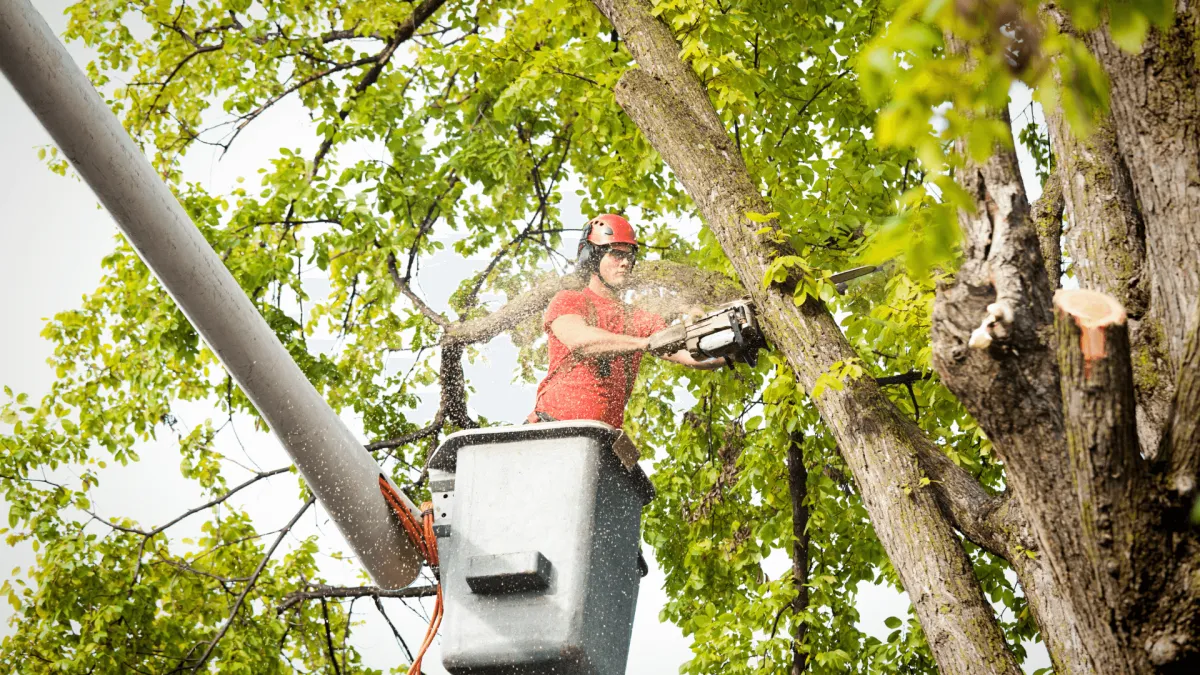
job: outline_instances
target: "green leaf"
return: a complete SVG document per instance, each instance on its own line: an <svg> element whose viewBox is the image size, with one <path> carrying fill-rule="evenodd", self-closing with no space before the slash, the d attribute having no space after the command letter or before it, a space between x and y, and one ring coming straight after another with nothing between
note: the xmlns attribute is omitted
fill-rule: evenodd
<svg viewBox="0 0 1200 675"><path fill-rule="evenodd" d="M1133 3L1115 2L1109 5L1109 29L1114 40L1120 48L1130 53L1136 53L1140 51L1150 27L1150 18L1139 10Z"/></svg>
<svg viewBox="0 0 1200 675"><path fill-rule="evenodd" d="M776 219L780 216L780 212L773 212L766 214L762 214L754 212L746 212L746 217L753 222L758 223L765 223Z"/></svg>

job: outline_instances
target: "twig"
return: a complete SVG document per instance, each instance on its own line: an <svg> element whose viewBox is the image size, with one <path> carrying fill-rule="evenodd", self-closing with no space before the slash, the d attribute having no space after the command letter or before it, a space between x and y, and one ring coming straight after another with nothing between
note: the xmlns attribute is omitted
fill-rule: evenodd
<svg viewBox="0 0 1200 675"><path fill-rule="evenodd" d="M287 96L305 86L335 73L377 62L380 54L364 57L350 62L342 63L313 74L296 83L268 99L254 110L239 117L239 121L231 137L223 145L227 151L246 126L271 107Z"/></svg>
<svg viewBox="0 0 1200 675"><path fill-rule="evenodd" d="M325 598L321 598L321 604L325 636L330 660L336 675L341 675L341 669L338 664L337 660L330 627L327 602Z"/></svg>
<svg viewBox="0 0 1200 675"><path fill-rule="evenodd" d="M389 273L393 281L402 294L406 296L422 314L428 318L441 328L446 329L450 327L451 323L448 319L434 310L428 305L414 292L406 281L399 274L394 254L390 252L387 255L387 265Z"/></svg>
<svg viewBox="0 0 1200 675"><path fill-rule="evenodd" d="M385 48L375 58L376 62L355 87L350 96L350 102L338 112L339 121L345 121L349 115L358 96L375 83L399 46L414 35L418 27L443 5L446 0L425 0L415 6L409 18L399 26ZM312 172L315 177L318 167L332 146L335 134L330 134L323 141L314 158Z"/></svg>
<svg viewBox="0 0 1200 675"><path fill-rule="evenodd" d="M383 606L379 596L373 596L373 601L378 610L391 630L395 638L407 657L409 664L413 661L414 657L410 649L396 628Z"/></svg>

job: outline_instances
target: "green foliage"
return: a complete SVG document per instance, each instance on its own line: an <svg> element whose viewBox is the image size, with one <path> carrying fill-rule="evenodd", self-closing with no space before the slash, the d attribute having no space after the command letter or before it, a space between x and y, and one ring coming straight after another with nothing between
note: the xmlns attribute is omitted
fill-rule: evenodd
<svg viewBox="0 0 1200 675"><path fill-rule="evenodd" d="M602 16L585 0L448 0L393 53L386 46L422 2L221 0L133 2L84 0L71 9L67 36L94 50L90 75L303 371L337 411L359 418L370 441L413 434L430 424L441 380L441 327L414 298L422 264L439 255L493 262L460 282L448 302L447 320L478 317L495 308L486 295L512 298L562 259L555 252L586 213L634 210L651 254L730 274L729 262L706 228L693 242L675 226L693 207L653 149L614 102L613 86L633 61ZM1031 85L1044 106L1058 100L1081 130L1107 103L1104 76L1086 50L1035 15L1030 1L1001 26L992 4L910 0L899 3L659 0L654 9L672 28L775 214L747 214L755 223L779 217L770 235L787 254L772 260L764 285L793 280L797 305L818 298L836 311L858 354L821 382L835 388L852 378L932 372L928 330L935 283L954 270L958 210L970 204L952 177L966 155L979 160L1013 135L1008 125L985 114L1004 106L1014 78ZM181 402L208 402L219 419L256 412L124 241L107 257L98 290L45 324L57 380L41 402L10 392L0 408L0 489L9 508L7 544L32 543L39 562L0 587L17 611L13 634L0 645L0 670L26 673L167 671L188 663L218 631L269 546L235 502L201 512L203 536L192 543L106 513L92 518L89 495L109 464L137 462L134 445L170 432L178 439L181 473L215 499L246 478L213 444L225 427L210 420L185 428L172 413ZM900 587L831 437L780 356L767 352L757 367L703 374L660 363L647 364L629 407L627 428L654 456L657 499L646 512L645 537L665 570L669 600L661 615L694 639L686 673L788 673L794 644L814 673L934 672L923 634L913 618L888 618L885 640L861 632L855 594L862 582ZM270 558L205 669L225 673L311 672L328 668L328 642L341 644L352 627L346 606L309 602L278 616L273 608L307 581L323 581L313 539ZM1004 478L984 434L936 378L884 390L946 453L993 490ZM186 174L184 157L214 143L225 151L293 112L308 135L262 160L258 173L221 195ZM1170 2L1063 2L1081 29L1107 16L1120 43L1132 49L1170 19ZM969 546L975 570L1015 650L1037 635L1027 608L999 561ZM807 609L791 609L799 590L787 563L796 537L786 456L792 442L801 442L808 538ZM377 454L400 485L420 494L420 469L437 434ZM827 280L834 270L903 258L840 296ZM544 369L544 348L518 329L524 378ZM1028 127L1021 136L1044 167L1050 159L1039 132ZM341 652L340 673L369 672L351 647ZM399 373L385 367L392 354L412 361ZM947 30L965 44L958 53L945 47ZM66 167L52 148L45 158L60 173ZM464 396L496 384L468 382ZM581 215L564 198L575 188Z"/></svg>
<svg viewBox="0 0 1200 675"><path fill-rule="evenodd" d="M1118 1L1080 0L1058 3L1056 12L1039 12L1040 3L1031 0L950 2L943 0L901 0L886 28L858 56L855 63L865 97L881 106L875 127L877 142L886 147L911 148L942 194L931 197L921 190L904 197L897 217L885 228L868 258L875 261L902 256L915 276L924 276L932 266L952 267L956 239L953 212L944 212L946 207L969 208L952 193L950 176L968 160L979 162L989 157L996 146L1012 146L1012 132L1006 118L1010 87L1018 80L1034 90L1034 99L1047 110L1059 107L1076 133L1087 134L1108 108L1107 76L1076 35L1061 32L1057 18L1062 16L1080 32L1097 28L1103 19L1118 45L1129 51L1139 51L1151 26L1165 28L1173 19L1173 4L1168 0ZM1032 120L1021 131L1021 140L1033 153L1043 179L1051 164L1047 141Z"/></svg>

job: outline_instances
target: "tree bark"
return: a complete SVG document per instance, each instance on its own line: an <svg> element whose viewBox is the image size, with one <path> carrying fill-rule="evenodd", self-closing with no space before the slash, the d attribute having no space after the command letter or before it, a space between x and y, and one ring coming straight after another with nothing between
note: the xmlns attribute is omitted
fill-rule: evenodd
<svg viewBox="0 0 1200 675"><path fill-rule="evenodd" d="M766 331L780 351L785 354L805 389L811 391L817 377L838 361L855 357L855 353L822 303L812 299L797 308L787 287L763 289L760 281L776 250L755 234L760 227L746 213L770 213L693 70L679 59L679 46L669 28L653 15L646 0L593 0L622 37L641 69L627 72L616 87L617 100L673 170L693 200L762 313ZM940 511L932 490L921 489L917 450L902 416L870 379L858 379L839 391L828 391L814 401L838 441L860 487L864 503L914 605L931 648L943 673L1019 672L956 535Z"/></svg>
<svg viewBox="0 0 1200 675"><path fill-rule="evenodd" d="M1161 454L1161 463L1165 465L1166 487L1184 500L1193 498L1197 493L1198 474L1200 470L1200 310L1197 310L1197 320L1193 325L1181 365L1172 406L1171 421L1164 436L1164 448ZM1177 506L1187 506L1187 501L1182 501Z"/></svg>
<svg viewBox="0 0 1200 675"><path fill-rule="evenodd" d="M964 230L964 261L953 284L938 289L932 324L934 364L946 385L959 397L985 430L1005 464L1006 482L1025 520L1008 529L1018 541L1000 540L1009 547L996 552L1012 562L1060 673L1105 672L1092 649L1105 633L1102 623L1092 626L1092 617L1108 614L1088 599L1073 593L1074 548L1060 546L1059 533L1080 528L1073 476L1067 469L1063 412L1052 327L1052 287L1042 259L1042 249L1011 145L999 144L990 160L980 165L970 164L959 173L961 185L976 200L976 209L958 214ZM971 523L955 522L970 537Z"/></svg>

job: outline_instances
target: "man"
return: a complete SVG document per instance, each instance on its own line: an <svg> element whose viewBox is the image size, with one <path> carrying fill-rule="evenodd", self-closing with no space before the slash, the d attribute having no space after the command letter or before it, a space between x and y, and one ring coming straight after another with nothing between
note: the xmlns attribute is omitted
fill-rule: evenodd
<svg viewBox="0 0 1200 675"><path fill-rule="evenodd" d="M577 271L588 285L581 290L564 290L556 294L545 312L543 325L549 340L549 372L538 387L534 411L528 418L529 422L579 419L599 420L617 428L623 425L624 411L644 353L648 350L650 336L667 326L659 315L630 308L619 296L629 282L638 251L636 233L628 221L618 215L606 214L592 219L584 228L578 248ZM695 360L685 349L661 358L699 369L716 369L725 363L723 359Z"/></svg>

